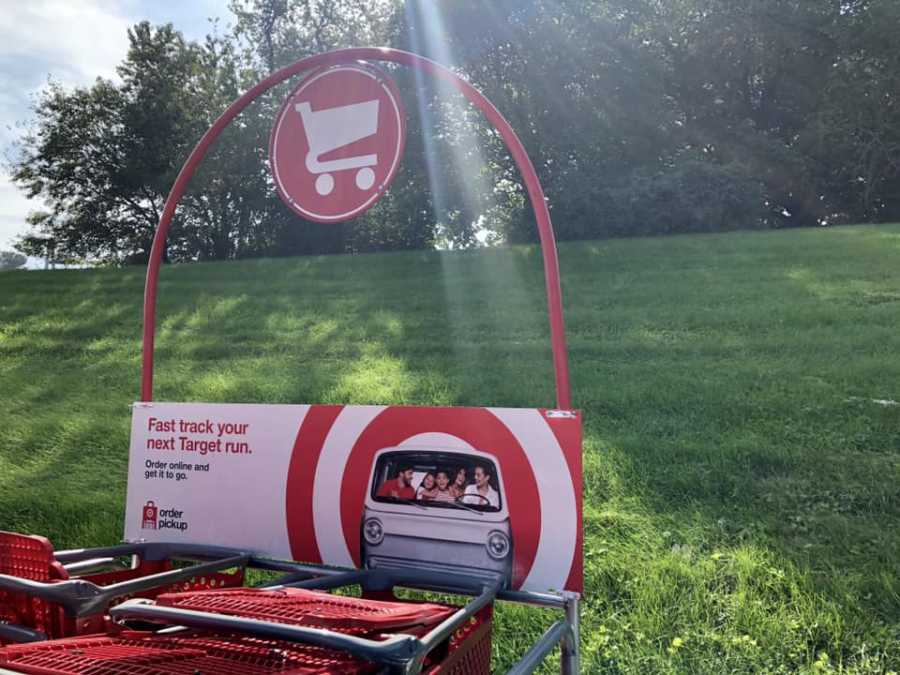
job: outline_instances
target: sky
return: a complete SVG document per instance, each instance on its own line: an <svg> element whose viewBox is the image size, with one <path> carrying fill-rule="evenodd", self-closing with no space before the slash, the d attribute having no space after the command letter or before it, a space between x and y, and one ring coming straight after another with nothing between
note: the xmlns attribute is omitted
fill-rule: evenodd
<svg viewBox="0 0 900 675"><path fill-rule="evenodd" d="M158 23L170 22L189 39L202 39L210 30L209 17L220 18L220 30L231 21L227 0L0 0L0 149L2 156L0 167L0 251L11 248L12 240L27 230L25 216L41 206L30 201L9 181L8 160L16 139L22 132L22 124L31 117L30 104L50 78L68 87L90 85L97 76L116 78L115 67L127 55L127 27L142 20Z"/></svg>

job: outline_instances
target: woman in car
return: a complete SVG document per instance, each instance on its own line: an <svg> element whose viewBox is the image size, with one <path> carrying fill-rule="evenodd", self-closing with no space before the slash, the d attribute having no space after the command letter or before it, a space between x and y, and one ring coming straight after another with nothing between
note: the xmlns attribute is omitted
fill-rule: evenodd
<svg viewBox="0 0 900 675"><path fill-rule="evenodd" d="M433 499L440 502L455 502L456 498L453 494L451 484L450 486L449 474L447 470L438 470L436 474L436 493Z"/></svg>
<svg viewBox="0 0 900 675"><path fill-rule="evenodd" d="M431 500L435 499L437 492L437 487L434 474L428 471L424 476L416 493L416 499L421 500Z"/></svg>
<svg viewBox="0 0 900 675"><path fill-rule="evenodd" d="M465 494L467 478L466 468L461 467L457 470L453 485L449 488L454 499L457 499Z"/></svg>

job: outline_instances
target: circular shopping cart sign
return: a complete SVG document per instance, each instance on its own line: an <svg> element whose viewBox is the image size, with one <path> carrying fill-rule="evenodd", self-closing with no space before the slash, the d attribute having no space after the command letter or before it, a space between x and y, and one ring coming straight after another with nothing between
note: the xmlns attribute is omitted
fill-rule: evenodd
<svg viewBox="0 0 900 675"><path fill-rule="evenodd" d="M316 71L302 81L287 99L278 115L270 140L270 165L279 196L300 216L318 222L339 222L359 215L376 203L388 187L397 170L405 141L405 113L395 84L385 73L369 65L353 63Z"/></svg>

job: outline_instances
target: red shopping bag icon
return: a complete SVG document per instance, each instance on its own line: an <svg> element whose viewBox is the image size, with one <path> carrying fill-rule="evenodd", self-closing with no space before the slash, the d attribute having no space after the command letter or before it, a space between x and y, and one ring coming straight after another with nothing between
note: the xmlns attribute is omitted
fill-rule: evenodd
<svg viewBox="0 0 900 675"><path fill-rule="evenodd" d="M146 503L143 508L142 525L142 529L156 529L157 527L158 509L152 500Z"/></svg>

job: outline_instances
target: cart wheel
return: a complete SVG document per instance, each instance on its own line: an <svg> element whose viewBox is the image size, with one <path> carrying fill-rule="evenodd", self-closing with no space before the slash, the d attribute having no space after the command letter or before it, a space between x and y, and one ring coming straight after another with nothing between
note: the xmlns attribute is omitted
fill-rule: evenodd
<svg viewBox="0 0 900 675"><path fill-rule="evenodd" d="M367 190L372 187L375 181L375 176L374 171L370 168L366 167L359 170L356 175L356 185L361 190Z"/></svg>
<svg viewBox="0 0 900 675"><path fill-rule="evenodd" d="M316 191L323 196L330 194L333 190L334 186L334 180L331 174L327 173L323 173L316 178L315 185Z"/></svg>

